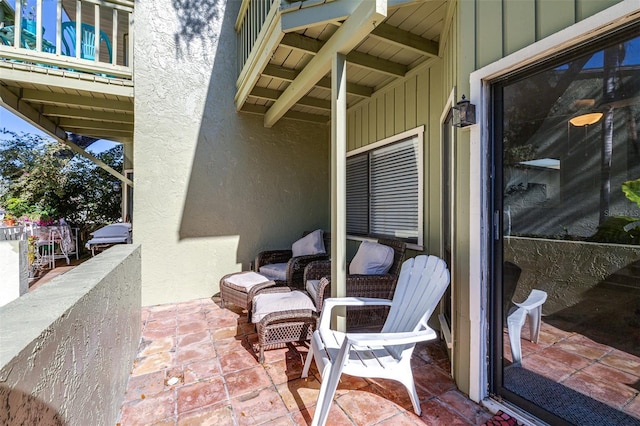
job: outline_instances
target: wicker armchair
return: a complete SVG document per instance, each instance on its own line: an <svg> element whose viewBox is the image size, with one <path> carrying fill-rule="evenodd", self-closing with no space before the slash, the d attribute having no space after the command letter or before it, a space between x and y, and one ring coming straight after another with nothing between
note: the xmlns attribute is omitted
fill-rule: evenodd
<svg viewBox="0 0 640 426"><path fill-rule="evenodd" d="M394 251L394 259L390 269L386 274L378 275L347 275L346 284L346 297L367 297L392 299L407 245L401 241L393 239L379 239L378 243L392 247ZM306 285L306 290L314 301L317 311L321 311L325 298L331 297L330 277L331 273L331 261L314 261L307 266L304 276L305 284L310 280L320 280L316 289L310 285ZM347 312L347 325L348 329L382 326L386 318L388 307L348 307Z"/></svg>
<svg viewBox="0 0 640 426"><path fill-rule="evenodd" d="M228 278L238 273L234 273L223 276L220 281L220 289L221 305L223 308L229 303L240 307L249 311L249 318L251 314L252 301L255 295L271 287L276 287L280 288L287 287L304 290L304 268L312 261L328 259L329 253L304 256L292 257L292 249L286 250L273 250L260 252L257 256L254 265L254 271L259 273L259 268L265 265L279 263L287 263L287 269L286 280L267 280L263 283L253 286L249 290L235 287L230 285L226 282ZM330 234L322 233L326 252L330 247ZM303 236L308 235L306 231Z"/></svg>
<svg viewBox="0 0 640 426"><path fill-rule="evenodd" d="M284 286L297 289L304 290L304 271L307 265L314 261L329 259L330 255L329 253L331 245L330 238L330 233L324 232L323 237L326 253L312 255L292 257L292 249L280 250L272 250L260 252L256 257L254 265L254 271L259 272L261 266L279 263L287 263L287 267L286 280L275 280L275 286ZM308 235L306 231L303 236Z"/></svg>

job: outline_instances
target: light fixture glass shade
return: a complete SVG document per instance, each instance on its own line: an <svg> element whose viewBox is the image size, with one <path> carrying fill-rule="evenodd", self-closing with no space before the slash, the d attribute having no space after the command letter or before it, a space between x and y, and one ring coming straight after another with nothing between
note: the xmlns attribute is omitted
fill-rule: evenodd
<svg viewBox="0 0 640 426"><path fill-rule="evenodd" d="M598 122L602 118L603 114L602 112L590 112L592 113L587 113L571 118L569 121L571 124L577 127L581 127L594 124Z"/></svg>

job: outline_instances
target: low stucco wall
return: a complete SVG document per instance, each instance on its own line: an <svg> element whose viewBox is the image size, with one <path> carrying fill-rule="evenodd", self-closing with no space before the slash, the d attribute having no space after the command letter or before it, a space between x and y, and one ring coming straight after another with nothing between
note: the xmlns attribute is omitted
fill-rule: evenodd
<svg viewBox="0 0 640 426"><path fill-rule="evenodd" d="M0 241L0 307L25 294L28 290L28 272L27 249L27 241L17 240L13 241Z"/></svg>
<svg viewBox="0 0 640 426"><path fill-rule="evenodd" d="M513 300L524 300L533 288L548 292L548 298L543 307L544 314L549 315L567 307L578 304L584 298L584 294L607 277L640 259L640 246L556 240L551 240L517 237L507 237L504 242L504 260L512 262L519 266L522 271Z"/></svg>
<svg viewBox="0 0 640 426"><path fill-rule="evenodd" d="M141 292L140 246L118 244L34 291L0 308L0 420L1 425L31 424L114 425L116 421L140 338Z"/></svg>

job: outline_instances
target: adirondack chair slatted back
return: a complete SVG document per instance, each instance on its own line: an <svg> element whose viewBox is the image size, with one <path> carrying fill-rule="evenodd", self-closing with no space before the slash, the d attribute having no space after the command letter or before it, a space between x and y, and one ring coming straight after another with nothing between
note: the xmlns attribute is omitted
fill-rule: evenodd
<svg viewBox="0 0 640 426"><path fill-rule="evenodd" d="M450 278L448 269L444 261L436 256L422 256L409 259L403 263L390 312L381 332L412 332L420 330L427 322L445 291L449 283ZM403 348L397 348L400 353Z"/></svg>
<svg viewBox="0 0 640 426"><path fill-rule="evenodd" d="M80 57L83 59L94 60L95 56L95 28L89 24L81 23L81 36ZM63 34L62 41L62 54L66 56L75 56L76 28L76 22L72 21L62 22L62 30ZM111 43L107 34L101 30L100 35L101 50L105 46L109 59L111 63L112 53Z"/></svg>

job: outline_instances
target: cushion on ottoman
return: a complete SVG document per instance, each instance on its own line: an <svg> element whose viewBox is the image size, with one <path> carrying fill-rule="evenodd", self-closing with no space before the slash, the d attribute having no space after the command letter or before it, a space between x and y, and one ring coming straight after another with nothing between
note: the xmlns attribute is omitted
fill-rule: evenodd
<svg viewBox="0 0 640 426"><path fill-rule="evenodd" d="M257 323L268 314L275 312L300 309L305 309L316 310L313 302L306 293L296 290L291 292L265 293L256 295L253 299L252 322Z"/></svg>
<svg viewBox="0 0 640 426"><path fill-rule="evenodd" d="M223 280L230 287L243 292L247 292L254 286L261 283L270 282L271 280L265 276L251 271L246 271L233 274Z"/></svg>

